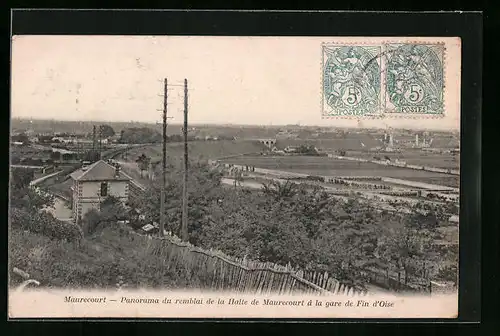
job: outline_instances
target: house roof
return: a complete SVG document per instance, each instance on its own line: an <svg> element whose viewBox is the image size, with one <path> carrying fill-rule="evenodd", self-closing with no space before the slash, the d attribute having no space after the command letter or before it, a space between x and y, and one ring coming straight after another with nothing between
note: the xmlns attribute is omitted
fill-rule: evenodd
<svg viewBox="0 0 500 336"><path fill-rule="evenodd" d="M113 166L102 160L93 163L84 170L80 169L74 172L70 175L74 180L81 181L128 181L132 179L129 176L121 171L119 173L116 177L116 168Z"/></svg>

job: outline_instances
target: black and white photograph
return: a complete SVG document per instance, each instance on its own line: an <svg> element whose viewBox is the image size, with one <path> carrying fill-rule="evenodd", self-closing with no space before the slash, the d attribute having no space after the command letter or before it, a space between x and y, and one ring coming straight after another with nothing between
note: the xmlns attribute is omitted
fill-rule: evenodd
<svg viewBox="0 0 500 336"><path fill-rule="evenodd" d="M19 35L12 37L9 215L9 317L344 317L456 317L458 304L460 183L460 109L461 39L450 37L324 37Z"/></svg>

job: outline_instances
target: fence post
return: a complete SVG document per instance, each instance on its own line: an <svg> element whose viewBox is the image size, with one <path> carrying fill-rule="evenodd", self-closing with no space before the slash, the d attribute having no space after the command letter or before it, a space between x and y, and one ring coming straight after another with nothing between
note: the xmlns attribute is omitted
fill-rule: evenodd
<svg viewBox="0 0 500 336"><path fill-rule="evenodd" d="M398 291L401 286L401 272L402 271L398 270Z"/></svg>

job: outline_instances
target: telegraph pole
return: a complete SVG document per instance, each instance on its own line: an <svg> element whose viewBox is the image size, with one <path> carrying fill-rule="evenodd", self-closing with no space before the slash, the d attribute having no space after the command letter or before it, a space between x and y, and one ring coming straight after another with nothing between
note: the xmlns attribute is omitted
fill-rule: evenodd
<svg viewBox="0 0 500 336"><path fill-rule="evenodd" d="M103 159L102 158L102 128L103 127L99 126L99 160Z"/></svg>
<svg viewBox="0 0 500 336"><path fill-rule="evenodd" d="M159 233L160 237L164 237L165 219L165 200L166 178L166 152L167 136L166 132L167 124L167 93L168 87L167 80L165 77L164 82L164 95L163 118L163 132L162 136L163 140L162 157L162 182L160 202L160 222Z"/></svg>
<svg viewBox="0 0 500 336"><path fill-rule="evenodd" d="M183 241L188 241L189 238L188 233L188 198L187 193L188 171L188 144L187 140L188 128L188 93L187 78L184 81L184 125L183 129L184 137L184 174L183 193L182 224L181 233Z"/></svg>
<svg viewBox="0 0 500 336"><path fill-rule="evenodd" d="M93 125L93 134L92 141L93 139L92 146L92 150L94 151L96 150L95 146L96 148L96 125Z"/></svg>

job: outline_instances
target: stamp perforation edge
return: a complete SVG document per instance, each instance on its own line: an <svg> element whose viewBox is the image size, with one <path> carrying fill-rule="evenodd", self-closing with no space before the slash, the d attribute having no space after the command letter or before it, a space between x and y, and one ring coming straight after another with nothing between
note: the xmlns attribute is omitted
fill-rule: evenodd
<svg viewBox="0 0 500 336"><path fill-rule="evenodd" d="M321 42L320 46L321 50L320 66L321 72L320 81L320 88L321 96L320 103L321 119L324 120L334 119L351 120L370 120L379 119L383 118L383 108L380 112L372 114L356 115L328 115L324 114L325 95L324 94L324 47L329 45L348 46L358 46L362 45L365 46L380 47L382 51L382 44L365 41L348 41L344 42L336 41L330 42ZM383 103L382 96L382 92L380 92L379 103L381 107Z"/></svg>
<svg viewBox="0 0 500 336"><path fill-rule="evenodd" d="M395 41L389 40L387 41L381 41L382 45L393 44L407 44L430 45L440 45L443 49L442 59L443 77L442 100L443 108L443 112L438 114L408 114L396 113L392 112L390 113L382 112L383 118L392 119L416 119L423 120L442 119L446 117L445 110L447 101L445 91L447 84L447 58L446 60L447 52L446 43L441 41L434 41L434 42L422 40L397 40ZM384 96L384 102L386 101Z"/></svg>

